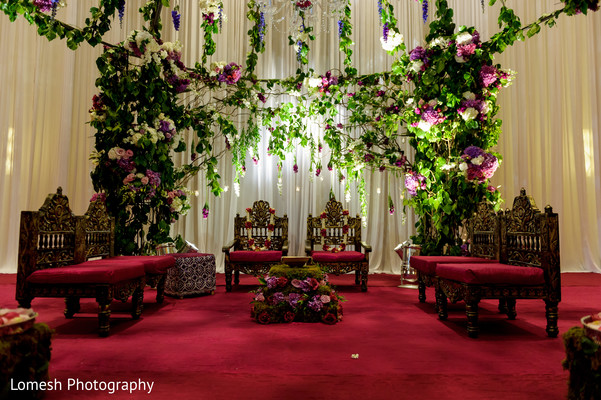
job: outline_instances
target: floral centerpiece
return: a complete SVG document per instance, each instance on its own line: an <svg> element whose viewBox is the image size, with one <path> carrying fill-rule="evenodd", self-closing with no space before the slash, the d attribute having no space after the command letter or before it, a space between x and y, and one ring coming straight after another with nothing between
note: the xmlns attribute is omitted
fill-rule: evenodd
<svg viewBox="0 0 601 400"><path fill-rule="evenodd" d="M334 324L342 320L343 313L341 302L346 300L332 288L327 280L327 276L318 266L290 267L286 265L278 265L271 268L267 276L259 278L261 285L257 290L253 291L254 297L251 303L251 318L262 324L289 322L323 322L327 324Z"/></svg>

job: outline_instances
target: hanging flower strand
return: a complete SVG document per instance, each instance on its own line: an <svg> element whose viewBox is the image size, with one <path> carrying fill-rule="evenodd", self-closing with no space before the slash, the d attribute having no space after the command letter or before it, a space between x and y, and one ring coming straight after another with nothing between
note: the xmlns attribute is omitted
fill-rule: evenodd
<svg viewBox="0 0 601 400"><path fill-rule="evenodd" d="M181 15L179 12L179 6L175 6L177 7L171 12L174 29L177 31L179 31L180 27L180 22L181 24L180 18L181 20Z"/></svg>

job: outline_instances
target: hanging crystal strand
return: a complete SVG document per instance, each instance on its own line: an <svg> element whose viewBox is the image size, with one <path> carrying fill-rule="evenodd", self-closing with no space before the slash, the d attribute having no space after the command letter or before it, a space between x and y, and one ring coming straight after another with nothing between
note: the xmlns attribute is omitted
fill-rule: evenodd
<svg viewBox="0 0 601 400"><path fill-rule="evenodd" d="M119 0L118 5L118 13L120 24L120 28L123 28L123 20L125 8L125 0Z"/></svg>

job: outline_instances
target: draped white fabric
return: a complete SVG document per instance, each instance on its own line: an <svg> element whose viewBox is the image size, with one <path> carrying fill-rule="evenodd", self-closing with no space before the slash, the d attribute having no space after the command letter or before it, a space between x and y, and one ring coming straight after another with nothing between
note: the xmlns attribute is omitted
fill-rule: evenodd
<svg viewBox="0 0 601 400"><path fill-rule="evenodd" d="M561 17L557 26L509 49L496 59L502 66L519 72L513 86L501 93L499 100L504 129L497 149L505 158L492 183L500 186L508 208L521 187L525 187L541 208L550 203L560 215L562 271L601 271L601 182L600 141L601 82L597 76L601 66L601 11L587 16ZM93 191L89 175L91 168L88 156L93 146L93 130L87 123L97 73L95 61L102 50L84 44L74 53L61 41L48 42L21 18L12 24L4 14L0 18L0 143L0 227L0 272L16 272L20 210L38 209L47 194L62 186L75 213L82 214ZM294 154L284 162L281 196L277 188L277 171L275 160L266 155L266 143L261 143L262 154L258 166L248 161L248 171L240 186L240 197L236 196L233 187L233 169L226 157L219 167L223 185L230 188L219 199L207 194L205 180L199 178L190 183L190 188L199 192L194 208L174 226L174 231L200 248L217 256L218 270L223 271L221 246L233 237L233 216L260 199L269 201L279 214L287 213L290 221L290 255L303 254L307 214L321 213L331 189L353 215L360 210L358 198L354 189L349 203L345 201L344 188L327 169L318 178L308 172L308 155L304 149L296 150L299 174L292 173ZM401 197L402 182L399 178L375 171L366 173L369 204L364 239L372 245L371 272L399 272L400 261L392 248L412 235L414 219L411 212L402 214ZM380 48L381 28L378 21L376 1L353 0L354 63L360 74L389 70L393 59ZM223 32L216 37L217 51L211 60L244 63L248 47L245 1L224 0L224 9L228 19ZM260 56L257 75L264 78L281 78L293 74L297 67L295 55L287 43L287 27L268 31L266 52ZM200 16L195 1L181 1L181 30L177 34L171 26L167 10L163 11L165 40L180 40L184 46L184 62L190 66L201 57L202 39L199 29ZM480 0L450 0L458 25L475 26L485 40L497 31L498 6L481 8ZM329 33L318 31L316 41L310 44L310 64L319 74L331 69L343 69L334 20ZM399 26L409 48L421 44L427 30L421 19L421 6L413 0L395 0L394 4ZM557 0L508 0L509 4L525 23L559 6ZM137 2L128 1L122 28L116 23L105 41L113 43L123 40L131 30L141 26ZM72 1L57 17L75 25L81 25L88 13L89 3ZM388 193L393 197L397 211L392 217L388 213ZM211 209L209 219L202 219L201 210L207 200ZM324 166L329 158L327 153L322 155Z"/></svg>

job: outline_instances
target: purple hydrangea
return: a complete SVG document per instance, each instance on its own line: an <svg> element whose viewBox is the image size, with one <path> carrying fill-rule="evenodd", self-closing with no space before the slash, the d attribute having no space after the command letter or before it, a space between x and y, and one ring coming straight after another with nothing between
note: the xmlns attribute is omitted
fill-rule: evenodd
<svg viewBox="0 0 601 400"><path fill-rule="evenodd" d="M486 153L484 150L476 146L468 146L464 151L464 155L472 159L476 158L480 156L484 156Z"/></svg>
<svg viewBox="0 0 601 400"><path fill-rule="evenodd" d="M296 309L300 300L302 296L300 294L296 293L290 293L288 296L288 302L293 309Z"/></svg>
<svg viewBox="0 0 601 400"><path fill-rule="evenodd" d="M322 310L323 306L323 304L319 295L315 295L308 303L308 307L314 311L316 311L317 312Z"/></svg>
<svg viewBox="0 0 601 400"><path fill-rule="evenodd" d="M498 80L498 70L493 66L485 65L481 67L480 74L480 80L482 84L484 87L488 87L494 83Z"/></svg>
<svg viewBox="0 0 601 400"><path fill-rule="evenodd" d="M423 120L431 125L436 125L441 123L445 121L446 117L440 113L431 106L427 107L421 111L421 116L422 120Z"/></svg>
<svg viewBox="0 0 601 400"><path fill-rule="evenodd" d="M419 46L410 51L410 60L412 61L417 60L421 60L425 62L427 59L427 53L426 51L423 47Z"/></svg>
<svg viewBox="0 0 601 400"><path fill-rule="evenodd" d="M276 304L280 303L285 301L285 297L283 293L281 292L275 292L273 296L273 303Z"/></svg>
<svg viewBox="0 0 601 400"><path fill-rule="evenodd" d="M270 277L266 279L266 283L268 288L272 289L276 287L278 282L277 277Z"/></svg>
<svg viewBox="0 0 601 400"><path fill-rule="evenodd" d="M412 171L408 171L405 177L405 186L409 194L413 196L417 195L417 190L421 189L422 190L426 189L426 178L422 175L416 172Z"/></svg>

